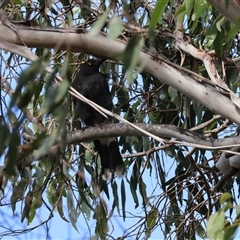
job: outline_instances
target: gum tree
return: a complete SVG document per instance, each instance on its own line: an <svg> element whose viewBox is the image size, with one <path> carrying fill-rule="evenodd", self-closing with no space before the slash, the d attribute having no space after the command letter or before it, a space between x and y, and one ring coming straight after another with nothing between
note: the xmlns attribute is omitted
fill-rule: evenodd
<svg viewBox="0 0 240 240"><path fill-rule="evenodd" d="M113 214L121 216L122 221L132 217L132 207L127 203L132 202L137 212L141 211L137 222L124 231L121 237L147 238L160 229L164 238L193 239L197 236L205 237L206 222L210 215L221 209L218 199L221 191L230 191L237 200L233 190L239 183L232 177L238 170L238 152L240 141L238 134L238 125L240 121L238 92L239 82L239 19L239 5L234 1L206 1L202 0L170 1L165 0L152 2L140 1L50 1L3 1L0 16L0 46L2 50L1 81L1 99L0 152L2 161L1 176L1 186L3 205L11 204L14 213L20 202L24 204L19 221L26 221L30 224L42 206L47 207L49 216L44 223L52 220L52 211L56 209L63 220L69 220L74 228L78 229L79 214L95 220L95 230L85 230L101 239L118 237L111 230L111 219ZM70 85L81 63L90 56L109 58L100 70L109 74L114 107L114 111L110 112L95 105L76 92ZM102 181L99 174L99 160L91 141L97 138L107 136L117 136L128 172L124 178ZM70 95L74 94L91 105L102 113L115 119L115 124L92 128L80 129L80 122L75 113ZM231 215L233 221L239 217ZM66 202L68 211L63 210Z"/></svg>

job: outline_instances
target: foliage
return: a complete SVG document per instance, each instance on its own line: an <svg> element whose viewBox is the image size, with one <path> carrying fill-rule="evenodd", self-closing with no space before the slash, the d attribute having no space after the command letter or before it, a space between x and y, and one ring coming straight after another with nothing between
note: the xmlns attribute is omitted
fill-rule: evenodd
<svg viewBox="0 0 240 240"><path fill-rule="evenodd" d="M39 57L38 61L31 63L15 54L2 51L1 86L0 154L4 168L1 172L1 187L5 205L11 204L13 214L21 202L23 207L19 221L31 223L40 209L46 207L50 213L46 221L50 221L54 208L65 222L69 222L79 234L79 216L84 216L87 231L97 238L104 239L115 236L110 223L114 213L122 217L122 222L134 216L138 220L122 232L122 238L133 237L137 239L149 238L161 229L162 238L193 239L206 237L206 223L209 216L207 233L210 238L215 237L217 232L219 239L231 239L238 225L238 206L235 220L226 227L225 212L233 208L228 199L218 201L218 193L212 190L221 176L214 167L220 151L195 148L191 149L180 144L164 145L149 137L128 136L118 138L128 171L124 179L116 179L106 182L99 177L99 160L91 142L70 144L66 141L66 134L79 128L80 123L74 111L71 98L67 91L80 63L90 57L86 54L50 49L34 48L30 50ZM123 63L109 59L101 68L102 72L109 73L115 113L132 123L167 124L189 129L209 138L226 138L238 134L238 126L215 114L209 109L168 85L163 83L150 72L143 71L144 67L138 65L140 50L154 58L159 55L188 71L209 79L209 74L204 63L197 57L176 47L177 38L175 33L182 34L188 45L214 54L214 66L219 74L234 93L238 93L239 83L239 42L237 37L238 23L235 27L223 16L204 0L166 1L159 1L150 3L143 1L67 1L18 1L4 5L4 9L10 18L16 21L26 19L44 27L71 27L87 29L92 37L96 37L99 31L106 33L108 38L120 40L127 45L122 57ZM229 178L222 190L228 190L236 200L234 189L239 183ZM95 219L95 229L87 230L87 222ZM64 79L63 83L56 82L55 78L58 74ZM50 66L53 70L52 74L46 73L45 66ZM56 146L56 139L62 139ZM11 190L6 195L6 188Z"/></svg>
<svg viewBox="0 0 240 240"><path fill-rule="evenodd" d="M220 201L222 205L221 207L215 214L211 215L209 219L207 224L207 228L208 238L211 239L217 239L221 240L228 239L234 239L234 236L239 226L239 205L234 206L233 204L232 197L230 193L227 192L221 195ZM235 220L231 223L227 218L227 211L230 212L230 217L232 214L231 215L232 210L236 210L236 216Z"/></svg>

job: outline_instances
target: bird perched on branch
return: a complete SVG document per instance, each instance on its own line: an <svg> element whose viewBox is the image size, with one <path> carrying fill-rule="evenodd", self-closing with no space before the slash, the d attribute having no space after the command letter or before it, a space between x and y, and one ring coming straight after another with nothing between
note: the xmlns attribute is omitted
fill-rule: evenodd
<svg viewBox="0 0 240 240"><path fill-rule="evenodd" d="M80 70L77 74L72 84L73 89L74 88L85 97L106 109L112 111L113 106L111 96L109 89L108 80L108 75L99 72L99 68L102 63L107 59L105 58L98 59L91 59L85 62L82 66ZM101 159L101 168L102 166L101 174L103 179L106 180L110 178L112 172L116 172L117 176L122 176L125 172L125 166L122 157L120 153L118 144L116 138L101 138L103 139L94 140L95 147L99 154ZM73 101L76 109L80 118L85 124L87 126L101 126L101 124L112 123L112 119L108 118L109 119L105 118L102 114L95 110L89 105L80 100L73 96Z"/></svg>

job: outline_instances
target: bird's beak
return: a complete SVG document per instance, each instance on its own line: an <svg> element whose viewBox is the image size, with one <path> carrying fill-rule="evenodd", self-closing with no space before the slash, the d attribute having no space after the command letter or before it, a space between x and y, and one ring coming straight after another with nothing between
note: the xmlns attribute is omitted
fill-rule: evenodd
<svg viewBox="0 0 240 240"><path fill-rule="evenodd" d="M96 58L95 64L96 66L100 66L103 62L107 60L107 58L98 58L97 60Z"/></svg>

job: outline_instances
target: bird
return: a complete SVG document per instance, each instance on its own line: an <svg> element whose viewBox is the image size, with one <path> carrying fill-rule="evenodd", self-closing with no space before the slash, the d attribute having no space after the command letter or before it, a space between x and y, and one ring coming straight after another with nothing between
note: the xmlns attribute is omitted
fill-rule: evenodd
<svg viewBox="0 0 240 240"><path fill-rule="evenodd" d="M108 75L103 73L99 72L100 65L105 62L107 58L92 58L83 63L73 82L72 83L72 87L85 97L90 100L104 108L110 111L113 109L113 105L111 95L109 89L108 79ZM114 171L118 177L122 177L125 172L125 166L120 152L118 143L116 138L110 137L112 138L106 138L98 139L94 140L95 149L100 156L101 164L101 175L103 180L107 180L111 178ZM86 127L90 127L97 126L101 127L102 124L112 123L113 120L109 117L107 118L86 103L73 96L73 101L76 110L80 119L85 123Z"/></svg>

